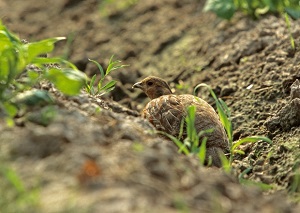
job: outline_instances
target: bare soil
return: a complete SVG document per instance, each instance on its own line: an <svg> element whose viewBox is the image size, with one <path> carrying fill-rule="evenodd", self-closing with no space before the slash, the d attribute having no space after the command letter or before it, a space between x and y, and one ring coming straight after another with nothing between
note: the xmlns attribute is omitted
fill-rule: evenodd
<svg viewBox="0 0 300 213"><path fill-rule="evenodd" d="M188 0L157 0L140 1L122 8L111 5L104 5L99 0L57 0L49 2L36 0L1 0L0 11L2 22L21 38L32 41L59 36L69 37L68 42L61 42L57 45L55 55L65 55L81 70L90 75L98 72L95 65L87 62L89 57L106 66L111 55L130 66L112 74L111 78L119 81L116 89L104 97L92 97L84 92L76 97L66 97L45 81L39 87L49 90L55 99L55 118L46 126L41 125L38 118L47 106L30 109L17 118L15 128L7 128L0 120L0 159L2 164L15 170L28 190L39 189L39 206L24 205L22 212L299 212L300 172L300 101L299 86L290 87L300 76L300 21L291 20L292 34L296 44L296 50L291 47L288 28L283 17L270 15L254 20L239 13L230 21L220 20L212 14L202 12L204 1ZM139 117L139 112L148 100L144 95L131 89L132 84L149 75L156 75L169 81L176 94L191 93L197 84L204 83L211 85L217 95L225 101L231 110L234 133L234 140L253 135L264 135L272 139L273 145L262 142L241 146L246 155L236 155L233 164L233 172L229 175L218 169L201 167L195 157L178 154L175 144L153 134L153 126ZM213 100L206 89L200 89L198 95L214 106ZM6 198L10 201L7 205L11 212L19 212L12 199ZM245 186L238 181L239 176L257 183ZM269 185L271 189L263 190L258 187L262 183ZM2 189L9 184L1 175Z"/></svg>

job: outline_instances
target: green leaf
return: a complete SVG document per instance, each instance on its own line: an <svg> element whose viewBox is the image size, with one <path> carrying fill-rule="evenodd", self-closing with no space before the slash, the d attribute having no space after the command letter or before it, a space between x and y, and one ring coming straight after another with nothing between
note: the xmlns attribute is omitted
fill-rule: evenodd
<svg viewBox="0 0 300 213"><path fill-rule="evenodd" d="M22 54L23 54L21 50L17 50L17 48L12 45L10 45L6 47L8 48L3 49L0 53L0 70L1 68L0 77L0 84L9 84L25 67L25 62L22 58Z"/></svg>
<svg viewBox="0 0 300 213"><path fill-rule="evenodd" d="M129 66L130 65L117 65L119 66L114 66L111 70L111 71L114 70L118 69ZM121 61L118 61L118 63L121 63Z"/></svg>
<svg viewBox="0 0 300 213"><path fill-rule="evenodd" d="M226 114L226 115L228 118L231 117L231 114L229 109L225 102L220 98L218 98L218 100L223 110Z"/></svg>
<svg viewBox="0 0 300 213"><path fill-rule="evenodd" d="M192 142L192 152L196 151L197 152L201 150L202 142L199 150L199 141L200 139L205 140L203 139L207 140L208 139L204 139L207 138L208 137L204 137L202 138L202 136L204 136L206 134L210 134L215 130L212 128L204 130L201 131L197 134L193 136L194 138ZM196 132L197 131L194 125L193 128L196 134Z"/></svg>
<svg viewBox="0 0 300 213"><path fill-rule="evenodd" d="M95 73L91 79L90 84L91 87L94 86L94 83L96 79L96 75Z"/></svg>
<svg viewBox="0 0 300 213"><path fill-rule="evenodd" d="M185 120L183 117L180 124L180 131L178 137L180 140L182 138L184 129Z"/></svg>
<svg viewBox="0 0 300 213"><path fill-rule="evenodd" d="M18 105L37 106L35 105L49 104L53 103L53 99L49 93L47 91L43 90L39 90L33 89L34 90L29 90L22 93L20 93L15 97L12 100L12 102L17 104Z"/></svg>
<svg viewBox="0 0 300 213"><path fill-rule="evenodd" d="M94 65L95 63L98 68L101 74L101 79L103 79L105 75L104 71L102 67L97 61L91 59L87 59L90 61L94 63Z"/></svg>
<svg viewBox="0 0 300 213"><path fill-rule="evenodd" d="M11 128L15 126L15 124L13 118L7 117L5 117L5 122L8 128L9 126Z"/></svg>
<svg viewBox="0 0 300 213"><path fill-rule="evenodd" d="M34 123L44 126L48 126L53 120L55 117L57 113L57 112L54 106L53 105L49 105L44 107L40 110L32 112L29 112L26 116L27 120Z"/></svg>
<svg viewBox="0 0 300 213"><path fill-rule="evenodd" d="M47 58L37 57L32 60L32 63L39 67L42 65L47 64L55 64L55 63L59 64L66 65L74 70L78 70L76 66L72 63L62 58Z"/></svg>
<svg viewBox="0 0 300 213"><path fill-rule="evenodd" d="M233 0L207 0L204 7L204 11L210 11L214 12L217 16L221 18L227 19L229 20L234 14L236 9Z"/></svg>
<svg viewBox="0 0 300 213"><path fill-rule="evenodd" d="M115 84L118 82L114 80L111 80L111 81L106 84L106 85L101 88L100 87L100 91L103 91L108 92L114 89L115 88Z"/></svg>
<svg viewBox="0 0 300 213"><path fill-rule="evenodd" d="M2 84L6 84L8 80L11 69L9 60L8 58L2 55L1 56L3 57L0 57L0 71L1 69L0 76L0 85Z"/></svg>
<svg viewBox="0 0 300 213"><path fill-rule="evenodd" d="M201 87L205 87L208 88L211 94L216 101L217 99L216 95L212 92L211 93L212 90L210 86L204 83L199 83L201 84L196 85L195 89L194 87L193 95L197 97L196 94L197 94L197 90Z"/></svg>
<svg viewBox="0 0 300 213"><path fill-rule="evenodd" d="M299 19L300 17L300 8L298 4L298 7L287 7L284 9L288 15L295 19Z"/></svg>
<svg viewBox="0 0 300 213"><path fill-rule="evenodd" d="M259 188L264 191L268 190L273 189L273 186L268 184L266 184L262 182L256 182L251 180L245 179L240 179L240 183L244 185L251 186L255 186Z"/></svg>
<svg viewBox="0 0 300 213"><path fill-rule="evenodd" d="M244 155L246 153L244 151L240 150L233 150L233 153L238 153L236 154Z"/></svg>
<svg viewBox="0 0 300 213"><path fill-rule="evenodd" d="M260 141L264 141L269 143L272 144L272 142L269 138L261 136L251 136L249 137L243 138L239 140L235 143L233 144L232 149L233 151L236 150L237 147L244 143L250 142L253 143Z"/></svg>
<svg viewBox="0 0 300 213"><path fill-rule="evenodd" d="M114 55L112 55L109 61L109 65L110 64L114 61L113 60Z"/></svg>
<svg viewBox="0 0 300 213"><path fill-rule="evenodd" d="M201 165L204 165L206 157L206 147L207 137L204 137L201 143L200 148L198 154L199 160Z"/></svg>
<svg viewBox="0 0 300 213"><path fill-rule="evenodd" d="M289 32L291 46L294 50L295 48L295 43L292 33L291 29L291 25L288 14L286 12L285 14L285 19Z"/></svg>
<svg viewBox="0 0 300 213"><path fill-rule="evenodd" d="M97 74L93 75L93 78L92 76L89 86L88 84L89 92L90 94L94 95L99 91L95 92L94 85L94 83L96 79L96 75Z"/></svg>
<svg viewBox="0 0 300 213"><path fill-rule="evenodd" d="M195 119L196 107L193 105L192 105L187 108L187 110L186 123L187 136L192 144L192 148L196 147L195 146L194 143L198 143L198 138L196 138L197 135L196 130L194 124L195 126Z"/></svg>
<svg viewBox="0 0 300 213"><path fill-rule="evenodd" d="M51 68L48 72L46 76L46 78L53 82L56 87L62 92L67 95L75 95L79 93L81 88L85 85L86 79L86 75L80 71L71 69L63 69Z"/></svg>
<svg viewBox="0 0 300 213"><path fill-rule="evenodd" d="M101 77L97 86L98 89L96 93L97 94L102 91L104 92L103 94L108 92L114 89L116 81L111 81L104 86L102 88L102 83L107 75L113 70L121 68L127 65L117 65L119 66L115 65L119 63L122 61L113 61L113 59L114 55L112 55L109 61L109 64L105 73L102 67L97 61L91 59L87 59L90 61L94 63L95 63L99 70L101 74ZM91 88L91 84L89 87Z"/></svg>
<svg viewBox="0 0 300 213"><path fill-rule="evenodd" d="M37 80L39 76L39 73L35 72L37 71L28 70L27 73L28 76L31 81L33 82Z"/></svg>
<svg viewBox="0 0 300 213"><path fill-rule="evenodd" d="M9 41L9 43L21 44L21 42L19 38L8 30L4 25L3 26L1 22L0 24L1 28L0 26L1 31L0 29L0 33L1 37L0 35L1 40L4 39L7 41Z"/></svg>
<svg viewBox="0 0 300 213"><path fill-rule="evenodd" d="M232 142L233 132L232 128L232 124L228 117L226 116L230 115L230 111L226 104L223 100L217 98L217 97L210 86L204 83L200 83L202 84L198 84L194 89L194 95L196 95L197 89L201 87L205 87L209 89L210 92L216 103L217 109L219 116L220 120L222 124L226 130L230 143Z"/></svg>
<svg viewBox="0 0 300 213"><path fill-rule="evenodd" d="M262 8L257 8L255 11L255 16L258 17L261 15L267 14L270 10L270 7L268 6L266 6Z"/></svg>
<svg viewBox="0 0 300 213"><path fill-rule="evenodd" d="M239 181L243 179L244 179L244 175L248 174L253 168L251 166L247 168L242 172L240 173L238 177Z"/></svg>
<svg viewBox="0 0 300 213"><path fill-rule="evenodd" d="M217 109L220 119L221 122L225 128L229 139L232 140L232 124L230 120L228 118L226 114L220 104L217 101Z"/></svg>
<svg viewBox="0 0 300 213"><path fill-rule="evenodd" d="M187 149L185 144L180 141L180 140L173 136L164 132L160 131L155 131L158 133L166 136L172 140L177 146L179 148L178 152L180 153L182 152L187 155L191 152Z"/></svg>
<svg viewBox="0 0 300 213"><path fill-rule="evenodd" d="M122 62L118 60L116 61L110 62L108 66L106 71L106 75L107 75L113 70L115 70L122 67L122 65L115 65Z"/></svg>
<svg viewBox="0 0 300 213"><path fill-rule="evenodd" d="M297 170L295 171L294 172L294 173L291 179L292 179L289 188L288 186L288 191L292 193L296 193L299 192L300 188L300 172L299 168L297 172ZM297 168L299 166L298 164Z"/></svg>
<svg viewBox="0 0 300 213"><path fill-rule="evenodd" d="M3 105L6 113L12 118L16 116L18 112L18 108L14 105L10 103L6 102L3 104Z"/></svg>
<svg viewBox="0 0 300 213"><path fill-rule="evenodd" d="M229 161L223 153L221 153L220 156L219 155L222 165L222 167L227 174L230 174L231 170L231 164L230 159Z"/></svg>
<svg viewBox="0 0 300 213"><path fill-rule="evenodd" d="M129 65L116 65L122 62L119 60L113 61L113 59L114 55L112 55L109 61L109 64L106 70L106 74L104 75L108 75L111 71L122 68L127 66Z"/></svg>
<svg viewBox="0 0 300 213"><path fill-rule="evenodd" d="M31 63L34 58L41 54L52 52L54 48L54 43L58 41L63 40L66 38L64 37L57 37L55 38L51 38L36 42L25 44L24 47L27 48L28 54L28 59L27 63Z"/></svg>
<svg viewBox="0 0 300 213"><path fill-rule="evenodd" d="M19 193L23 193L25 192L25 188L22 181L21 180L17 174L11 169L5 168L4 170L3 167L1 172L6 178L14 187Z"/></svg>
<svg viewBox="0 0 300 213"><path fill-rule="evenodd" d="M203 130L198 133L198 137L200 137L204 135L205 134L209 134L214 132L214 128L210 128L210 129Z"/></svg>

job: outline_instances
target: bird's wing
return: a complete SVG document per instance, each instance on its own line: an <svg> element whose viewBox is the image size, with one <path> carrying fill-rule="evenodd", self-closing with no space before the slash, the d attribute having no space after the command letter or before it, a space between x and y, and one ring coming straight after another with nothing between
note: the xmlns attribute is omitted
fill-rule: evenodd
<svg viewBox="0 0 300 213"><path fill-rule="evenodd" d="M174 136L178 136L182 119L185 117L186 112L181 100L175 95L165 95L153 100L149 102L143 111L143 117L147 118L156 128L157 129L165 132Z"/></svg>

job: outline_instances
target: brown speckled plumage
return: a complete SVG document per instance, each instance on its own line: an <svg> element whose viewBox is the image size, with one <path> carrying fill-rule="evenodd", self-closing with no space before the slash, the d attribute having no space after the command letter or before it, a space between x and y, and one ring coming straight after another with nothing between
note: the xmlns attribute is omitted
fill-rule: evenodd
<svg viewBox="0 0 300 213"><path fill-rule="evenodd" d="M148 119L158 130L163 131L176 137L179 135L181 121L187 116L187 107L191 105L196 106L196 111L195 126L198 132L212 128L214 129L213 133L206 135L208 137L207 144L207 158L211 155L213 165L220 167L221 166L221 162L219 158L219 153L223 153L228 147L228 140L226 134L217 114L213 108L205 101L200 98L188 94L182 95L174 95L166 82L158 77L151 76L133 85L133 88L141 88L151 100L142 111L142 117ZM183 137L186 137L186 132L184 132Z"/></svg>

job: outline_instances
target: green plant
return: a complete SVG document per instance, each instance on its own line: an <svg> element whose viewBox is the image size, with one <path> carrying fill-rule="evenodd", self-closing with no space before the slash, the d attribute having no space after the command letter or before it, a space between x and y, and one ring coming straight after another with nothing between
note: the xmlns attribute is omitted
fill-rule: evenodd
<svg viewBox="0 0 300 213"><path fill-rule="evenodd" d="M295 50L295 43L292 33L291 28L291 24L289 19L289 15L287 13L283 14L285 15L285 21L289 32L290 42L292 49Z"/></svg>
<svg viewBox="0 0 300 213"><path fill-rule="evenodd" d="M89 61L90 61L96 64L100 72L100 79L95 90L94 86L97 75L96 74L90 79L92 80L87 81L86 84L85 88L88 93L92 95L102 95L111 91L115 88L115 85L117 81L113 80L109 81L108 83L103 86L103 82L107 76L112 72L110 71L116 70L127 66L129 65L120 65L121 61L118 60L114 61L113 62L113 57L115 56L112 55L109 61L108 67L107 68L105 72L104 71L102 67L97 61L89 59Z"/></svg>
<svg viewBox="0 0 300 213"><path fill-rule="evenodd" d="M178 84L175 84L176 90L179 91L180 91L180 93L184 94L188 92L189 86L189 85L184 83L183 81L179 81Z"/></svg>
<svg viewBox="0 0 300 213"><path fill-rule="evenodd" d="M18 104L13 102L16 96L24 91L30 90L39 82L43 80L47 80L51 82L61 91L67 95L73 95L78 94L81 89L84 85L86 80L86 75L77 69L75 65L68 61L60 57L54 58L49 58L39 57L43 54L52 52L54 48L54 44L57 42L66 39L63 37L59 37L42 40L37 42L27 43L22 42L17 36L12 33L0 22L0 116L5 118L8 125L13 126L13 118L18 112ZM42 99L46 100L49 95L47 91L38 92L32 93L33 99L31 100L38 100ZM34 66L33 70L29 65Z"/></svg>
<svg viewBox="0 0 300 213"><path fill-rule="evenodd" d="M229 159L227 163L227 159L225 156L221 157L225 171L229 172L231 170L230 166L232 162L235 155L238 154L245 154L242 150L238 149L239 146L245 143L254 143L260 141L264 141L269 143L273 143L272 142L269 138L262 136L251 136L244 138L238 140L238 141L234 142L233 139L233 133L232 124L230 120L230 116L231 116L229 108L223 100L217 97L213 91L210 86L204 83L201 83L196 86L194 90L194 94L196 94L196 92L200 87L204 87L208 88L216 104L218 115L219 113L220 120L226 131L229 143Z"/></svg>
<svg viewBox="0 0 300 213"><path fill-rule="evenodd" d="M260 182L256 182L251 180L245 179L244 176L246 174L252 170L252 167L250 167L246 169L241 173L239 174L238 178L240 183L244 185L256 186L257 187L261 189L262 190L269 190L273 188L273 186L271 185Z"/></svg>
<svg viewBox="0 0 300 213"><path fill-rule="evenodd" d="M10 168L1 166L0 169L0 176L1 180L0 187L0 192L1 196L0 203L0 212L34 212L37 210L39 201L39 192L38 188L28 190L24 185L21 179L15 171Z"/></svg>
<svg viewBox="0 0 300 213"><path fill-rule="evenodd" d="M293 167L293 175L290 182L288 189L290 193L295 193L300 192L300 163L298 160Z"/></svg>
<svg viewBox="0 0 300 213"><path fill-rule="evenodd" d="M298 0L241 0L207 0L203 11L211 11L215 13L219 17L225 19L231 19L236 11L241 11L251 16L256 18L263 14L270 13L276 13L281 14L285 12L289 14L292 17L296 19L300 17L300 6Z"/></svg>

